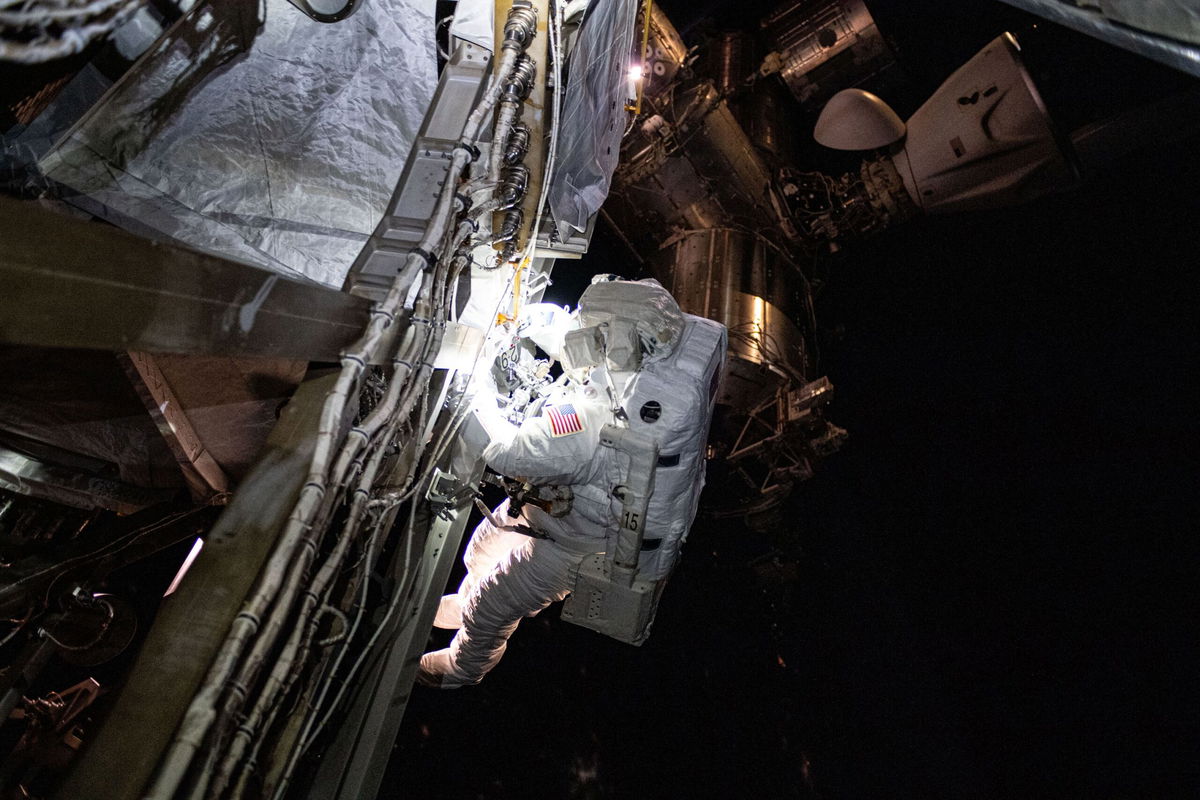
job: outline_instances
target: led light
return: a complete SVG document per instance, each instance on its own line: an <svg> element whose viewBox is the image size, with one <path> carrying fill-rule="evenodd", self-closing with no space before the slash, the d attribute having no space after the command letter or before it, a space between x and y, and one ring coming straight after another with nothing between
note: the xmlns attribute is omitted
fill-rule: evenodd
<svg viewBox="0 0 1200 800"><path fill-rule="evenodd" d="M171 583L162 597L166 597L175 592L203 547L204 543L202 538L197 538L194 543L188 555L185 559Z"/></svg>
<svg viewBox="0 0 1200 800"><path fill-rule="evenodd" d="M643 66L639 64L635 64L630 67L628 71L628 78L632 81L640 81L644 74L644 70Z"/></svg>

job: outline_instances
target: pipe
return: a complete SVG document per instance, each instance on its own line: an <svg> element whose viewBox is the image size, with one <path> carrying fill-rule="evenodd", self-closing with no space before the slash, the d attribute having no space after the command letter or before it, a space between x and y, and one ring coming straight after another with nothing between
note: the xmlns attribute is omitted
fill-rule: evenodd
<svg viewBox="0 0 1200 800"><path fill-rule="evenodd" d="M440 346L445 327L438 325L423 339L419 356L404 348L388 391L356 431L354 451L369 443L376 445L366 464L357 459L359 479L348 518L331 554L326 560L312 585L305 591L295 618L291 619L291 610L315 551L316 542L308 539L268 622L233 684L224 711L225 719L231 719L254 682L285 621L292 620L293 631L259 695L248 719L238 730L228 752L218 768L214 785L208 792L209 797L219 797L268 710L274 715L272 701L284 685L295 679L290 666L306 654L315 631L313 611L339 568L367 508L370 488L377 476L387 443L393 440L402 421L409 418L419 392L411 390L413 385L422 386L428 381L433 358ZM445 271L439 270L432 277L432 290L427 285L431 277L428 273L414 313L414 319L441 318L445 312L447 281ZM455 250L470 232L470 226L463 223L447 247ZM202 797L210 770L205 769L193 790L193 797ZM407 383L413 365L404 360L412 358L420 367L415 384ZM345 464L352 449L349 442L339 455L339 465ZM377 441L375 434L386 419L386 434ZM434 308L426 308L429 295L438 299ZM408 387L401 401L399 387ZM416 341L411 337L405 337L408 344ZM302 643L300 631L307 630ZM414 462L408 475L417 467Z"/></svg>
<svg viewBox="0 0 1200 800"><path fill-rule="evenodd" d="M459 179L474 150L472 145L516 63L518 53L507 45L516 38L506 39L504 56L487 92L466 121L435 208L422 239L391 286L383 302L374 308L365 333L342 360L342 372L324 404L308 478L260 583L235 620L204 681L188 709L161 766L146 795L146 800L168 800L173 797L217 716L216 703L249 642L258 632L262 617L284 584L287 568L302 545L304 530L310 526L326 492L328 466L352 388L357 387L368 359L376 354L400 307L413 307L406 299L418 273L431 266L425 255L446 233ZM509 19L529 17L516 7Z"/></svg>

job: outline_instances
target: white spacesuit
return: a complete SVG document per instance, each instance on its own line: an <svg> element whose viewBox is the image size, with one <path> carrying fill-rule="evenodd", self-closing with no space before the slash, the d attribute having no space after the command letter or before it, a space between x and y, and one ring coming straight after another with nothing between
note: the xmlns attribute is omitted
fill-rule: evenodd
<svg viewBox="0 0 1200 800"><path fill-rule="evenodd" d="M448 688L477 682L501 659L509 637L523 617L533 615L573 591L581 561L596 554L612 553L620 528L621 502L613 493L625 480L630 460L601 441L605 425L644 430L660 449L658 489L651 494L638 570L653 580L668 576L695 513L703 481L704 447L726 342L723 325L682 313L668 292L655 281L593 283L580 299L579 322L584 328L567 338L564 367L584 375L588 360L595 364L587 379L572 382L547 400L539 413L527 417L519 427L499 421L492 403L477 412L493 437L483 456L494 471L537 488L534 499L508 499L475 529L463 556L468 572L456 594L444 597L434 625L459 630L448 648L422 655L418 680L425 685ZM552 357L560 358L561 329L538 340ZM590 360L577 345L585 339L597 344ZM570 498L552 506L546 498Z"/></svg>

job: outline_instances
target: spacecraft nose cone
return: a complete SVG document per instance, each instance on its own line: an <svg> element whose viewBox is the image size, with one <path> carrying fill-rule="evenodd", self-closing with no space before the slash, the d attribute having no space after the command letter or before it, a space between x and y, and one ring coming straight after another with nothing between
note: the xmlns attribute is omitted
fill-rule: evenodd
<svg viewBox="0 0 1200 800"><path fill-rule="evenodd" d="M872 93L853 88L838 92L827 102L816 123L814 130L814 137L818 143L830 148L842 150L866 150L885 146L897 141L905 135L905 125L887 103Z"/></svg>

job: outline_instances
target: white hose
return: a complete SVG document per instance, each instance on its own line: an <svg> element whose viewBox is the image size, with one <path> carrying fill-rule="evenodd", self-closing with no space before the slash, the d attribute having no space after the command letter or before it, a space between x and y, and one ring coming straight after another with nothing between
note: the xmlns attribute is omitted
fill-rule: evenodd
<svg viewBox="0 0 1200 800"><path fill-rule="evenodd" d="M276 599L271 614L245 662L231 683L223 717L230 720L236 714L286 623L291 621L294 631L302 630L316 603L316 596L310 588L296 618L292 618L292 606L299 595L317 548L314 535L302 538L300 553L292 565L286 582ZM435 325L432 334L421 340L421 353L411 353L407 347L401 354L416 361L420 368L416 382L409 383L413 365L398 369L381 404L368 415L353 446L348 441L339 456L339 466L348 462L347 454L358 449L385 420L389 422L385 443L391 440L400 421L409 417L416 398L424 393L414 389L427 383L431 366L431 351L437 352L444 328ZM340 558L357 529L366 508L367 492L375 479L386 448L377 445L360 475L346 526L325 566ZM236 739L218 771L218 783L211 792L211 796L218 797L246 746L240 739ZM258 696L259 718L272 700L288 670L277 666ZM445 293L445 276L440 271L435 278L426 272L420 297L426 297L431 293L438 298L437 316L442 316ZM197 800L204 795L210 770L206 769L195 783L192 794ZM432 317L434 309L424 308L426 301L419 301L417 310ZM280 658L287 663L296 654L292 649L290 656ZM391 391L393 387L404 387L405 392ZM399 411L392 407L390 401L399 403ZM323 582L319 573L315 586ZM416 339L411 339L408 344L415 346Z"/></svg>
<svg viewBox="0 0 1200 800"><path fill-rule="evenodd" d="M551 111L551 136L537 210L531 229L529 238L521 264L527 258L531 259L535 251L541 224L556 163L559 124L563 94L562 77L562 41L563 8L558 3L551 3L551 16L549 28L550 61L552 66L554 79L554 96ZM527 293L533 292L534 287L526 284Z"/></svg>
<svg viewBox="0 0 1200 800"><path fill-rule="evenodd" d="M454 205L456 188L471 154L465 146L455 149L437 203L416 252L410 254L403 269L393 282L384 301L374 308L364 335L342 359L342 371L324 403L307 480L257 587L242 608L191 704L147 794L145 800L169 800L174 795L217 716L216 704L224 687L233 674L249 641L259 630L262 617L286 583L285 598L294 587L293 577L303 573L292 564L325 494L329 464L352 390L356 390L367 363L376 360L385 333L408 296L410 285L427 265L425 256L446 234ZM460 141L466 146L475 141L519 55L507 50L482 100L467 119ZM279 628L271 627L268 638L273 639ZM410 411L413 403L405 403Z"/></svg>
<svg viewBox="0 0 1200 800"><path fill-rule="evenodd" d="M298 624L309 616L324 596L341 567L357 528L366 510L369 489L374 481L386 449L378 446L359 479L350 510L333 550L304 593L298 620L256 700L250 714L238 728L230 747L215 775L211 789L211 796L220 796L267 713L274 705L275 698L295 677L292 667L308 647L315 633L316 617L304 624Z"/></svg>

